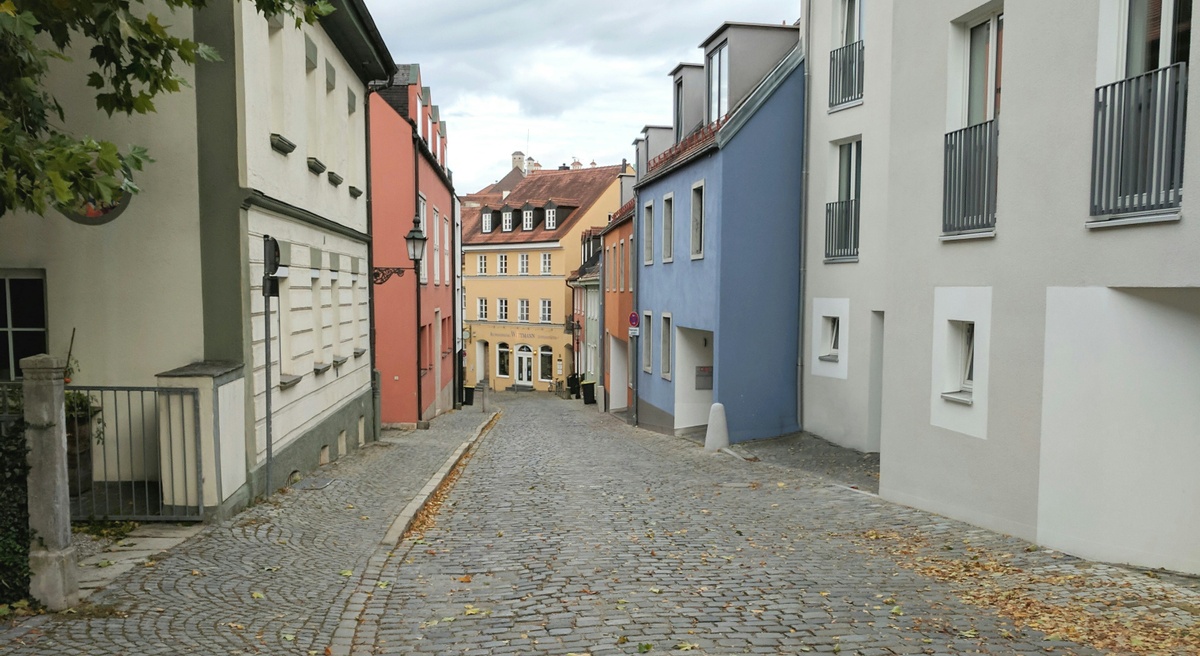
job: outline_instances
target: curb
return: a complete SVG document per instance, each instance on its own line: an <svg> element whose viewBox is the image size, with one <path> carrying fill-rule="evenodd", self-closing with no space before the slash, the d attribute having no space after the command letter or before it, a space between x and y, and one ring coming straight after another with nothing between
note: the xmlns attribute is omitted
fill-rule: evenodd
<svg viewBox="0 0 1200 656"><path fill-rule="evenodd" d="M474 435L457 448L439 469L394 520L380 542L381 546L396 546L405 533L411 526L418 514L453 469L485 433L485 429L499 416L500 411L494 411L476 429Z"/></svg>

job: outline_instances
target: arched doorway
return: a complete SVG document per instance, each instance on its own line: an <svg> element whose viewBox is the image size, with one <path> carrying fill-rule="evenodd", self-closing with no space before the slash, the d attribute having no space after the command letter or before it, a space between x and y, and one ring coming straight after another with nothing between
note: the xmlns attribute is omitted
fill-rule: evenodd
<svg viewBox="0 0 1200 656"><path fill-rule="evenodd" d="M517 347L516 354L516 384L522 386L532 386L534 378L533 364L534 356L534 350L528 345L521 344Z"/></svg>

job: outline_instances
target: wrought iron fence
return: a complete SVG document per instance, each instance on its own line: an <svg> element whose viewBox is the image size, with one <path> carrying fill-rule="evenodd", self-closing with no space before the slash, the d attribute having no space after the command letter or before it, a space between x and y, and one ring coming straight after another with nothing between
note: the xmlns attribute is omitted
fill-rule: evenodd
<svg viewBox="0 0 1200 656"><path fill-rule="evenodd" d="M830 73L829 106L833 107L862 99L864 86L864 44L861 40L831 51L830 56Z"/></svg>
<svg viewBox="0 0 1200 656"><path fill-rule="evenodd" d="M1090 213L1093 217L1171 209L1181 206L1187 91L1187 64L1180 63L1097 88L1095 94L1094 132Z"/></svg>
<svg viewBox="0 0 1200 656"><path fill-rule="evenodd" d="M825 257L829 259L858 257L859 225L859 203L857 199L828 203L826 208Z"/></svg>
<svg viewBox="0 0 1200 656"><path fill-rule="evenodd" d="M949 133L945 137L943 228L944 234L955 234L994 229L996 218L998 120L992 120Z"/></svg>

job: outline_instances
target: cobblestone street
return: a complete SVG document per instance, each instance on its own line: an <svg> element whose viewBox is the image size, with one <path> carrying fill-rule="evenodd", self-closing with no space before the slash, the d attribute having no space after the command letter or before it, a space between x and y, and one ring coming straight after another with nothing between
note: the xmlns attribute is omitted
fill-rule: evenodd
<svg viewBox="0 0 1200 656"><path fill-rule="evenodd" d="M193 538L150 567L136 568L92 600L113 612L53 616L0 647L5 654L592 654L862 654L1015 654L1196 653L1188 647L1140 642L1100 644L1105 627L1153 625L1177 637L1195 630L1200 599L1195 582L1089 563L957 522L896 505L797 469L705 453L694 442L637 430L588 406L538 394L497 395L502 415L481 441L430 528L396 546L379 544L397 512L487 417L475 407L434 420L432 430L406 433L313 475L334 479L326 489L285 493ZM1093 633L1072 633L1094 622L1103 622ZM1030 628L1031 615L1041 619L1044 632ZM1098 649L1068 640L1091 639Z"/></svg>

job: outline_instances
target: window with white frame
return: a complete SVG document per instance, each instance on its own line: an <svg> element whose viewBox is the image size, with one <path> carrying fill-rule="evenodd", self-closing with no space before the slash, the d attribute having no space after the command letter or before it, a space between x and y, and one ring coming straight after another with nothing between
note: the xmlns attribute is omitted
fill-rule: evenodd
<svg viewBox="0 0 1200 656"><path fill-rule="evenodd" d="M499 298L497 301L497 320L507 322L508 320L508 300L505 298Z"/></svg>
<svg viewBox="0 0 1200 656"><path fill-rule="evenodd" d="M23 358L48 352L47 333L48 320L44 273L40 271L0 271L0 382L10 382L22 378L19 362Z"/></svg>
<svg viewBox="0 0 1200 656"><path fill-rule="evenodd" d="M500 342L497 347L497 377L510 378L511 356L511 350L508 343Z"/></svg>
<svg viewBox="0 0 1200 656"><path fill-rule="evenodd" d="M618 289L623 292L625 288L626 272L626 267L624 263L626 259L626 252L625 241L621 240L619 244L619 272Z"/></svg>
<svg viewBox="0 0 1200 656"><path fill-rule="evenodd" d="M451 262L452 245L450 227L450 214L445 214L442 219L443 229L443 264L446 284L450 285L455 275L452 273Z"/></svg>
<svg viewBox="0 0 1200 656"><path fill-rule="evenodd" d="M654 206L652 201L645 205L643 213L643 231L642 229L643 240L642 246L643 252L643 261L645 265L649 265L653 264L653 245L654 241L653 237L654 227Z"/></svg>
<svg viewBox="0 0 1200 656"><path fill-rule="evenodd" d="M542 253L541 258L541 274L548 275L552 273L552 253Z"/></svg>
<svg viewBox="0 0 1200 656"><path fill-rule="evenodd" d="M513 219L511 211L503 211L502 214L502 231L507 232L512 231L513 227Z"/></svg>
<svg viewBox="0 0 1200 656"><path fill-rule="evenodd" d="M684 88L682 76L675 80L674 89L673 121L674 135L674 142L678 143L684 138Z"/></svg>
<svg viewBox="0 0 1200 656"><path fill-rule="evenodd" d="M690 251L692 259L701 259L704 254L705 213L704 204L704 182L699 182L692 186L691 195L691 247Z"/></svg>
<svg viewBox="0 0 1200 656"><path fill-rule="evenodd" d="M1002 69L1004 16L1001 10L967 26L966 86L965 112L966 126L976 125L998 117L1000 109Z"/></svg>
<svg viewBox="0 0 1200 656"><path fill-rule="evenodd" d="M519 264L518 275L529 275L529 253L520 253L519 256Z"/></svg>
<svg viewBox="0 0 1200 656"><path fill-rule="evenodd" d="M714 122L724 117L729 112L729 50L727 41L719 46L708 55L707 62L708 86L708 122Z"/></svg>
<svg viewBox="0 0 1200 656"><path fill-rule="evenodd" d="M486 298L481 297L477 299L477 320L486 321L488 318L488 303Z"/></svg>
<svg viewBox="0 0 1200 656"><path fill-rule="evenodd" d="M429 228L432 232L433 252L433 276L435 285L440 285L441 281L441 225L440 214L437 208L433 209L432 221Z"/></svg>
<svg viewBox="0 0 1200 656"><path fill-rule="evenodd" d="M1125 43L1123 67L1125 78L1130 78L1178 63L1189 61L1192 0L1129 0L1125 8Z"/></svg>
<svg viewBox="0 0 1200 656"><path fill-rule="evenodd" d="M862 0L842 0L838 18L840 22L839 37L841 46L849 45L862 40Z"/></svg>
<svg viewBox="0 0 1200 656"><path fill-rule="evenodd" d="M539 380L544 382L552 380L554 375L553 366L553 351L551 347L547 345L542 345L539 349Z"/></svg>
<svg viewBox="0 0 1200 656"><path fill-rule="evenodd" d="M952 334L955 334L960 345L960 354L958 368L960 375L960 383L959 388L963 392L969 393L973 391L974 385L975 357L975 322L961 321L956 321L952 327Z"/></svg>
<svg viewBox="0 0 1200 656"><path fill-rule="evenodd" d="M519 299L518 304L518 321L525 323L529 322L529 303L528 299Z"/></svg>
<svg viewBox="0 0 1200 656"><path fill-rule="evenodd" d="M508 258L507 254L502 253L497 255L497 270L498 274L503 275L507 275L508 271Z"/></svg>
<svg viewBox="0 0 1200 656"><path fill-rule="evenodd" d="M840 340L840 317L836 316L825 316L822 320L822 338L821 342L823 346L821 354L818 357L819 360L827 362L837 362L839 358Z"/></svg>
<svg viewBox="0 0 1200 656"><path fill-rule="evenodd" d="M531 210L524 210L522 217L522 228L526 231L532 230L534 226L534 212Z"/></svg>
<svg viewBox="0 0 1200 656"><path fill-rule="evenodd" d="M546 229L556 229L556 208L545 208L545 225Z"/></svg>
<svg viewBox="0 0 1200 656"><path fill-rule="evenodd" d="M651 373L652 369L653 356L652 349L653 342L652 337L652 312L643 312L642 331L642 338L639 340L642 354L642 367L644 372Z"/></svg>
<svg viewBox="0 0 1200 656"><path fill-rule="evenodd" d="M419 266L419 275L421 283L428 283L428 260L427 253L429 245L428 237L429 227L428 229L427 205L424 197L419 197L418 204L418 215L420 218L420 230L426 234L427 239L422 246L421 260Z"/></svg>
<svg viewBox="0 0 1200 656"><path fill-rule="evenodd" d="M662 222L662 262L673 262L673 233L674 219L673 194L667 194L663 199Z"/></svg>
<svg viewBox="0 0 1200 656"><path fill-rule="evenodd" d="M662 314L662 328L660 334L660 375L667 380L671 380L672 370L672 317L668 314Z"/></svg>
<svg viewBox="0 0 1200 656"><path fill-rule="evenodd" d="M492 218L492 212L483 212L482 215L482 232L486 233L490 233L493 229Z"/></svg>
<svg viewBox="0 0 1200 656"><path fill-rule="evenodd" d="M541 299L540 304L540 322L545 323L552 323L552 304L551 299Z"/></svg>
<svg viewBox="0 0 1200 656"><path fill-rule="evenodd" d="M487 262L488 258L486 254L478 254L477 257L477 275L487 275Z"/></svg>

